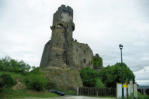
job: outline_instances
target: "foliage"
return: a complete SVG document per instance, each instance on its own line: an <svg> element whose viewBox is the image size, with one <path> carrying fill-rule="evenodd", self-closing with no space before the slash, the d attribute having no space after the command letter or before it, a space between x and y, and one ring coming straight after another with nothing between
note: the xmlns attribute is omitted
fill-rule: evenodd
<svg viewBox="0 0 149 99"><path fill-rule="evenodd" d="M5 89L4 91L0 93L0 99L9 99L22 98L31 97L46 98L52 97L56 97L59 95L56 95L56 94L45 91L40 92L29 90L19 90Z"/></svg>
<svg viewBox="0 0 149 99"><path fill-rule="evenodd" d="M105 86L101 80L99 79L97 79L96 82L96 87L99 88L105 88Z"/></svg>
<svg viewBox="0 0 149 99"><path fill-rule="evenodd" d="M26 82L27 88L32 89L37 91L41 91L44 90L47 84L47 83L46 79L42 76L40 75L32 74L27 77Z"/></svg>
<svg viewBox="0 0 149 99"><path fill-rule="evenodd" d="M127 66L125 63L116 63L116 64L112 66L108 66L102 69L101 70L100 72L96 72L96 70L89 68L84 68L80 70L81 77L83 82L83 85L89 87L101 87L99 88L108 87L114 87L114 88L116 87L116 83L118 82L122 82L122 72L124 77L124 81L125 83L127 79L128 83L130 80L133 80L134 82L135 78L135 77L133 73Z"/></svg>
<svg viewBox="0 0 149 99"><path fill-rule="evenodd" d="M94 56L93 57L92 61L93 65L94 68L99 68L103 67L103 61L101 57L97 54Z"/></svg>
<svg viewBox="0 0 149 99"><path fill-rule="evenodd" d="M94 69L90 69L92 68L84 68L80 70L80 74L83 82L83 85L89 87L95 87L102 88L106 86L102 83L102 82L99 76L98 77L98 72L95 70L93 70L98 68L102 68L103 66L103 62L101 57L97 54L95 56L94 55L92 59L92 63L94 68Z"/></svg>
<svg viewBox="0 0 149 99"><path fill-rule="evenodd" d="M0 75L7 74L12 75L10 76L14 79L18 79L23 80L25 76L19 73L12 72L2 71L1 70Z"/></svg>
<svg viewBox="0 0 149 99"><path fill-rule="evenodd" d="M99 81L100 77L99 79L98 74L96 71L97 70L92 69L88 67L86 68L84 68L80 70L80 74L83 82L83 85L89 87L96 87L96 86L100 87L99 84L99 83L103 83Z"/></svg>
<svg viewBox="0 0 149 99"><path fill-rule="evenodd" d="M35 69L29 73L26 77L25 82L27 86L28 89L36 90L37 91L41 91L45 89L47 85L48 82L44 75L44 74L39 71L39 68L37 68Z"/></svg>
<svg viewBox="0 0 149 99"><path fill-rule="evenodd" d="M138 93L138 99L149 99L149 95L143 95L140 93Z"/></svg>
<svg viewBox="0 0 149 99"><path fill-rule="evenodd" d="M1 89L5 88L9 88L16 84L16 81L10 76L12 75L7 74L4 74L0 75L0 88L3 88Z"/></svg>
<svg viewBox="0 0 149 99"><path fill-rule="evenodd" d="M103 69L99 72L99 76L103 82L106 86L107 87L116 87L116 83L118 82L122 82L122 74L123 72L124 81L125 83L127 79L128 83L130 80L133 80L134 82L135 78L135 77L132 71L128 68L126 64L124 63L120 64L122 63L116 63L116 64L112 66L108 66Z"/></svg>
<svg viewBox="0 0 149 99"><path fill-rule="evenodd" d="M30 73L34 73L38 74L42 73L40 71L40 67L33 67L33 68L30 72Z"/></svg>
<svg viewBox="0 0 149 99"><path fill-rule="evenodd" d="M11 72L22 73L29 72L30 66L27 64L23 62L25 61L18 61L14 59L9 58L11 57L6 57L1 59L0 60L0 71L7 71Z"/></svg>

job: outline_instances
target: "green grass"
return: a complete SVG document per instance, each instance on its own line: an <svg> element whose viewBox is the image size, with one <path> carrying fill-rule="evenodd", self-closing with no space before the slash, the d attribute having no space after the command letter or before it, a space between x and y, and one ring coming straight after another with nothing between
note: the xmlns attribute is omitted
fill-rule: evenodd
<svg viewBox="0 0 149 99"><path fill-rule="evenodd" d="M17 90L13 90L10 88L6 89L1 89L0 92L0 99L11 99L18 98L33 97L46 98L51 97L55 97L59 95L56 95L56 94L45 91L39 91L41 92L36 91L32 91L27 89ZM23 74L19 73L11 72L0 71L0 75L5 74L9 74L13 77L11 78L18 79L23 83L24 83L24 80L27 74Z"/></svg>
<svg viewBox="0 0 149 99"><path fill-rule="evenodd" d="M4 90L0 93L0 97L2 97L0 99L10 99L19 98L32 97L45 98L52 97L56 97L59 96L53 93L48 92L44 91L46 92L41 92L26 90L18 90L6 89Z"/></svg>
<svg viewBox="0 0 149 99"><path fill-rule="evenodd" d="M138 98L135 98L135 96L134 99L148 99L149 99L149 95L142 95L142 94L138 92ZM134 98L133 97L130 97L127 99L133 99ZM125 99L126 99L128 98L123 98ZM121 99L122 99L122 98L118 98Z"/></svg>
<svg viewBox="0 0 149 99"><path fill-rule="evenodd" d="M88 96L91 97L102 98L115 98L117 97L111 96Z"/></svg>
<svg viewBox="0 0 149 99"><path fill-rule="evenodd" d="M138 99L149 99L149 95L143 95L140 93L138 93Z"/></svg>
<svg viewBox="0 0 149 99"><path fill-rule="evenodd" d="M5 74L10 74L14 79L18 79L23 80L25 76L19 73L11 72L0 71L0 75Z"/></svg>

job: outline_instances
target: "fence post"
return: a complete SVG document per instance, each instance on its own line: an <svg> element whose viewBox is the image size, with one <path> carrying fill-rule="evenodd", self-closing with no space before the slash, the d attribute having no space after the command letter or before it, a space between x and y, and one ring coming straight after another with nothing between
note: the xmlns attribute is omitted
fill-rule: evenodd
<svg viewBox="0 0 149 99"><path fill-rule="evenodd" d="M79 95L83 95L86 96L84 95L89 96L115 96L115 93L116 89L112 88L99 88L91 87L93 88L87 87L77 87L76 91L78 92L75 94Z"/></svg>
<svg viewBox="0 0 149 99"><path fill-rule="evenodd" d="M96 88L96 96L98 96L98 88Z"/></svg>
<svg viewBox="0 0 149 99"><path fill-rule="evenodd" d="M79 87L77 87L77 97L79 94Z"/></svg>

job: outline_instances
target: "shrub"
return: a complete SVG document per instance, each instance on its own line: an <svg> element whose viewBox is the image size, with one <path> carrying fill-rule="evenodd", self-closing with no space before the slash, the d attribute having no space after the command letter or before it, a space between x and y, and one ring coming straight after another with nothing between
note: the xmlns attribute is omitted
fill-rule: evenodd
<svg viewBox="0 0 149 99"><path fill-rule="evenodd" d="M149 96L147 95L142 95L142 94L138 92L138 99L149 99Z"/></svg>
<svg viewBox="0 0 149 99"><path fill-rule="evenodd" d="M96 87L99 88L104 88L105 86L100 79L97 79L96 82Z"/></svg>
<svg viewBox="0 0 149 99"><path fill-rule="evenodd" d="M39 73L37 74L42 73L40 71L40 67L32 67L33 69L29 72L34 73Z"/></svg>
<svg viewBox="0 0 149 99"><path fill-rule="evenodd" d="M93 56L92 62L93 66L95 69L98 68L102 68L103 66L103 62L102 57L99 56L99 54L95 54L97 55Z"/></svg>
<svg viewBox="0 0 149 99"><path fill-rule="evenodd" d="M20 73L24 73L29 72L30 67L31 66L27 64L23 61L18 61L9 57L5 57L5 58L0 59L0 71L6 71Z"/></svg>
<svg viewBox="0 0 149 99"><path fill-rule="evenodd" d="M45 89L47 85L48 80L47 82L47 80L42 73L32 73L28 74L25 80L26 85L28 89L36 90L37 91L41 91Z"/></svg>
<svg viewBox="0 0 149 99"><path fill-rule="evenodd" d="M123 78L124 78L124 82L126 82L127 79L129 83L130 80L133 80L135 83L134 79L135 81L135 77L133 73L125 63L120 64L122 63L116 63L115 65L109 66L106 67L101 70L98 74L102 81L106 86L107 87L111 87L115 88L116 87L116 83L118 82L122 82L122 78ZM122 77L122 73L123 73L123 77Z"/></svg>
<svg viewBox="0 0 149 99"><path fill-rule="evenodd" d="M0 77L0 88L9 88L16 84L16 81L10 76L12 75L6 74L2 74Z"/></svg>
<svg viewBox="0 0 149 99"><path fill-rule="evenodd" d="M92 69L87 67L88 68L85 68L81 69L80 73L82 81L83 81L83 85L89 87L95 87L96 86L97 74L96 70Z"/></svg>

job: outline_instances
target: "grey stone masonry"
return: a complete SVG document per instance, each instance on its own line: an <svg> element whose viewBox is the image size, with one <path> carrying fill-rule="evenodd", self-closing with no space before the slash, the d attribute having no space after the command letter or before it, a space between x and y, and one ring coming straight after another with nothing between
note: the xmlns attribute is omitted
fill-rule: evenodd
<svg viewBox="0 0 149 99"><path fill-rule="evenodd" d="M52 33L51 40L48 41L44 48L44 49L40 65L42 67L62 67L60 66L68 67L72 67L80 69L80 68L87 67L92 67L91 60L92 62L93 53L89 46L86 44L80 43L73 39L73 32L75 28L75 25L73 21L73 10L71 7L63 5L61 5L56 12L53 17L53 24L51 27Z"/></svg>

